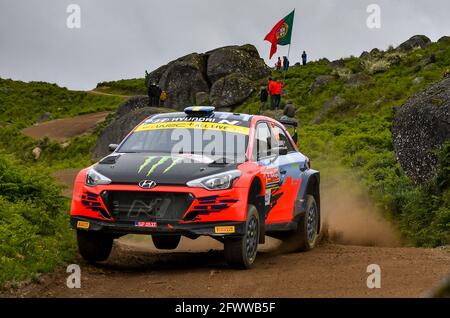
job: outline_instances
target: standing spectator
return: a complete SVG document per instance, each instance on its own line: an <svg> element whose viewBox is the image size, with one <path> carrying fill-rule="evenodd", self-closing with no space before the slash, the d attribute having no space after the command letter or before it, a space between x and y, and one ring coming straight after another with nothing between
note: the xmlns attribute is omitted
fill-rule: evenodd
<svg viewBox="0 0 450 318"><path fill-rule="evenodd" d="M260 99L263 113L264 112L266 111L266 109L268 99L268 95L269 95L267 87L263 86L262 85L260 92Z"/></svg>
<svg viewBox="0 0 450 318"><path fill-rule="evenodd" d="M159 106L161 91L160 87L154 82L149 86L148 90L148 94L150 102L150 106Z"/></svg>
<svg viewBox="0 0 450 318"><path fill-rule="evenodd" d="M307 55L305 51L303 51L302 58L302 64L305 65L307 64Z"/></svg>
<svg viewBox="0 0 450 318"><path fill-rule="evenodd" d="M280 105L281 100L281 96L283 87L284 86L280 80L276 80L278 81L272 81L271 104L271 109L274 110L274 109L278 110ZM273 99L273 104L272 102Z"/></svg>
<svg viewBox="0 0 450 318"><path fill-rule="evenodd" d="M164 106L164 104L167 98L168 98L168 94L167 91L163 90L162 89L160 96L160 105L163 106Z"/></svg>
<svg viewBox="0 0 450 318"><path fill-rule="evenodd" d="M283 58L283 70L287 72L289 68L290 64L290 63L287 57L285 55Z"/></svg>
<svg viewBox="0 0 450 318"><path fill-rule="evenodd" d="M275 67L277 71L281 70L282 66L282 62L280 57L278 57L278 59L275 65Z"/></svg>
<svg viewBox="0 0 450 318"><path fill-rule="evenodd" d="M269 78L268 87L269 94L270 96L270 109L274 110L276 103L276 97L274 96L276 88L276 81L275 81L271 78Z"/></svg>

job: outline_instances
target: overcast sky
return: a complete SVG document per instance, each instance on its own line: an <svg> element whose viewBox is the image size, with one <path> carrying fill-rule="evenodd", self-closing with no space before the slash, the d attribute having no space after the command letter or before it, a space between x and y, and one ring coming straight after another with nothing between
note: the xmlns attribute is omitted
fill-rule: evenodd
<svg viewBox="0 0 450 318"><path fill-rule="evenodd" d="M202 52L225 45L252 43L271 66L274 61L268 61L270 44L262 40L276 22L296 8L291 53L291 62L299 61L302 50L306 50L311 60L326 57L331 60L350 55L358 55L363 51L376 47L384 49L391 45L397 45L415 34L425 34L434 41L444 35L450 35L449 0L224 0L4 0L0 0L0 77L28 81L37 80L51 82L73 89L93 89L98 82L126 78L142 77L145 70L152 70L180 56L193 52ZM69 4L78 4L81 9L81 29L69 29L66 24L67 16L66 9ZM368 4L377 3L381 9L381 29L369 29L365 23L369 15L366 11ZM287 54L287 47L279 47L279 55Z"/></svg>

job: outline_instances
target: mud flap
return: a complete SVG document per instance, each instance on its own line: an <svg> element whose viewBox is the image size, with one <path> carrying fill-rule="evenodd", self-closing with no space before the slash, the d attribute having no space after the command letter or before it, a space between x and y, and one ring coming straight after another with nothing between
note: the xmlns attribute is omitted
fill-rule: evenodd
<svg viewBox="0 0 450 318"><path fill-rule="evenodd" d="M264 196L260 194L256 196L254 203L256 208L257 208L259 218L260 228L259 244L264 244L265 242L265 221L266 217L265 204L265 198Z"/></svg>

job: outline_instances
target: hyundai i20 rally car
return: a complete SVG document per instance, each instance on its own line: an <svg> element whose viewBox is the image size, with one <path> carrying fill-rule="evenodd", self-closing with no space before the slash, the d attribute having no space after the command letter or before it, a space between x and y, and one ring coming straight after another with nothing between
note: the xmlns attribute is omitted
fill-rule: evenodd
<svg viewBox="0 0 450 318"><path fill-rule="evenodd" d="M263 243L266 235L286 241L297 250L308 250L314 247L320 228L320 215L319 172L311 169L309 159L298 151L296 144L296 122L284 122L285 126L292 125L295 132L292 138L283 124L271 118L262 116L216 112L213 107L187 107L184 113L169 113L154 115L143 121L118 145L109 145L111 154L92 166L81 171L76 178L71 208L71 226L76 229L79 251L83 258L91 262L107 260L114 239L127 234L151 234L154 245L159 249L176 249L182 235L192 239L205 235L223 242L225 257L229 264L238 268L249 268L255 260L258 244Z"/></svg>

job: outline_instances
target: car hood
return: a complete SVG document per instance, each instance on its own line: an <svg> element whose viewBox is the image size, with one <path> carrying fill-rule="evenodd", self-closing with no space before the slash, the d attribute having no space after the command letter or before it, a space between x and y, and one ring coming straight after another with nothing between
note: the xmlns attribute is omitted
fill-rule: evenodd
<svg viewBox="0 0 450 318"><path fill-rule="evenodd" d="M211 157L196 155L185 154L179 155L161 154L127 153L117 154L108 155L104 158L94 167L96 171L112 180L113 184L137 184L141 181L146 180L150 180L154 181L159 185L185 185L188 181L226 171L236 169L238 164L234 163L226 164L214 164Z"/></svg>

